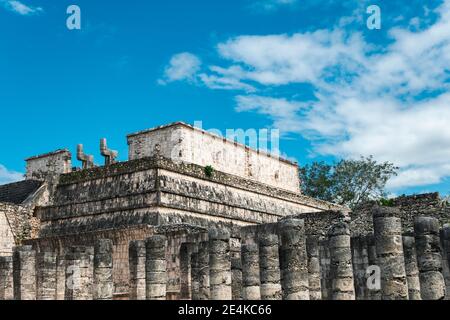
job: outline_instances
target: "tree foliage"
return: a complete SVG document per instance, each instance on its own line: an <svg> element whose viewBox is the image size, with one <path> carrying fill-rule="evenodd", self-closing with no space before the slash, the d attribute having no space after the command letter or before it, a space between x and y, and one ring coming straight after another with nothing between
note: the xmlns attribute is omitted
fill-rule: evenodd
<svg viewBox="0 0 450 320"><path fill-rule="evenodd" d="M331 165L321 162L315 162L300 168L300 177L302 181L302 187L303 193L309 196L354 208L360 204L369 200L377 200L386 197L385 186L389 179L397 174L398 168L389 162L378 163L371 156L353 160L342 160Z"/></svg>

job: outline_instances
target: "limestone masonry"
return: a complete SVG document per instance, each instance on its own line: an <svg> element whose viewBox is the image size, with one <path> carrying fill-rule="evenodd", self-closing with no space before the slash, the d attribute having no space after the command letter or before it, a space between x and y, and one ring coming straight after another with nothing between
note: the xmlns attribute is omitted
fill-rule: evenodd
<svg viewBox="0 0 450 320"><path fill-rule="evenodd" d="M396 199L394 208L379 207L374 204L368 204L352 213L349 209L302 195L296 164L179 122L128 135L128 161L117 162L117 154L102 138L99 150L105 161L103 166L94 166L94 156L85 154L82 145L77 146L77 155L81 168L71 167L75 161L68 150L64 149L26 159L27 169L24 181L0 186L0 299L48 300L173 299L283 299L306 300L330 299L341 300L368 299L448 299L450 280L449 265L450 249L449 206L435 194ZM378 287L371 286L369 268L378 267L380 283Z"/></svg>

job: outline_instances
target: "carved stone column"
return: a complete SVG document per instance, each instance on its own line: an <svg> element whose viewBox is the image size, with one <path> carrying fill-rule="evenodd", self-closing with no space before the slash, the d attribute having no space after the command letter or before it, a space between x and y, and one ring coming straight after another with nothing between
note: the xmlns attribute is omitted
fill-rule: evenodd
<svg viewBox="0 0 450 320"><path fill-rule="evenodd" d="M355 290L356 300L367 300L369 295L368 292L368 288L366 278L366 272L369 265L368 251L367 240L365 236L359 236L353 237L351 239L352 257L354 274Z"/></svg>
<svg viewBox="0 0 450 320"><path fill-rule="evenodd" d="M241 248L242 250L241 255L242 261L243 295L243 300L260 300L261 298L260 283L259 252L258 245L254 243L249 244L243 244Z"/></svg>
<svg viewBox="0 0 450 320"><path fill-rule="evenodd" d="M405 268L408 286L409 300L421 300L420 286L419 271L417 261L416 250L415 245L415 241L414 237L408 236L403 236L403 242L405 261Z"/></svg>
<svg viewBox="0 0 450 320"><path fill-rule="evenodd" d="M129 245L129 258L130 280L130 300L146 300L146 252L145 241L141 240L137 240L135 241L131 241Z"/></svg>
<svg viewBox="0 0 450 320"><path fill-rule="evenodd" d="M260 257L259 261L260 269L261 293L261 300L281 300L282 298L281 275L279 257L279 243L278 236L270 233L262 232L259 236L259 253Z"/></svg>
<svg viewBox="0 0 450 320"><path fill-rule="evenodd" d="M0 300L14 300L13 275L13 259L11 255L6 257L0 257Z"/></svg>
<svg viewBox="0 0 450 320"><path fill-rule="evenodd" d="M198 300L209 300L210 296L210 283L209 260L209 242L204 241L199 243L198 250L198 279L199 283Z"/></svg>
<svg viewBox="0 0 450 320"><path fill-rule="evenodd" d="M306 244L308 260L308 280L309 288L310 300L322 300L321 282L320 267L319 244L319 236L311 235L306 237Z"/></svg>
<svg viewBox="0 0 450 320"><path fill-rule="evenodd" d="M408 300L408 288L406 276L402 236L402 228L400 212L399 209L387 207L376 207L373 211L374 232L378 263L381 270L381 296L383 300Z"/></svg>
<svg viewBox="0 0 450 320"><path fill-rule="evenodd" d="M355 297L352 260L350 238L350 230L348 224L342 221L336 223L330 228L328 233L330 256L330 276L332 281L331 286L331 300L355 300Z"/></svg>
<svg viewBox="0 0 450 320"><path fill-rule="evenodd" d="M113 244L112 240L106 239L100 239L96 241L94 249L94 288L93 286L95 300L112 300L113 298L114 285L113 282Z"/></svg>
<svg viewBox="0 0 450 320"><path fill-rule="evenodd" d="M65 260L65 300L93 300L93 248L84 246L75 246L67 248Z"/></svg>
<svg viewBox="0 0 450 320"><path fill-rule="evenodd" d="M210 300L232 300L231 275L230 243L230 233L226 230L212 229L209 233L209 254L210 288Z"/></svg>
<svg viewBox="0 0 450 320"><path fill-rule="evenodd" d="M14 292L14 300L36 300L36 254L32 247L33 246L23 246L14 248L13 259L13 270Z"/></svg>
<svg viewBox="0 0 450 320"><path fill-rule="evenodd" d="M56 300L57 271L57 256L55 252L40 252L36 254L36 263L37 293L37 300Z"/></svg>
<svg viewBox="0 0 450 320"><path fill-rule="evenodd" d="M442 272L442 255L440 247L440 242L439 233L440 227L439 220L429 217L415 217L414 226L416 249L419 272L421 292L421 296L423 300L439 300L444 298L446 294L446 290L445 281Z"/></svg>
<svg viewBox="0 0 450 320"><path fill-rule="evenodd" d="M166 237L162 235L156 235L146 239L146 294L147 300L166 300L167 271L166 250Z"/></svg>
<svg viewBox="0 0 450 320"><path fill-rule="evenodd" d="M296 219L286 219L279 223L279 231L281 239L280 255L281 259L280 263L281 267L281 280L284 300L309 300L308 260L306 249L306 240L304 220Z"/></svg>

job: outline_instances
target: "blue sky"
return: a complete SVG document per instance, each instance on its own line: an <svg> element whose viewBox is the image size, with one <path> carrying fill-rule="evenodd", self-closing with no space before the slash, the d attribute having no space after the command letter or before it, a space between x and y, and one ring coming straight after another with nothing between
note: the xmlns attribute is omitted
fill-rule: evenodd
<svg viewBox="0 0 450 320"><path fill-rule="evenodd" d="M447 195L450 191L450 95L449 91L450 65L450 1L348 0L256 0L210 1L202 0L130 1L77 0L73 1L25 0L0 0L0 108L1 112L0 141L0 183L16 180L24 170L24 157L66 147L74 151L77 143L83 143L87 152L95 155L98 162L98 139L106 137L111 148L119 150L121 160L126 160L127 150L125 134L174 121L202 121L204 129L263 128L279 128L282 135L280 151L304 164L313 161L373 155L381 161L390 161L401 167L400 175L390 182L389 189L395 194L437 191ZM81 8L81 30L68 30L66 9L73 3ZM377 4L381 10L381 30L368 30L366 8Z"/></svg>

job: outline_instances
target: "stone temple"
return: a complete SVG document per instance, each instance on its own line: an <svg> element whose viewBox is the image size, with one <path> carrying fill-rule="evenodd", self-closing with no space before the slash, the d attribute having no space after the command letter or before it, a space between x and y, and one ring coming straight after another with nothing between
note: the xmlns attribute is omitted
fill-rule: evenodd
<svg viewBox="0 0 450 320"><path fill-rule="evenodd" d="M25 181L0 186L0 299L52 300L75 299L237 299L448 299L450 242L450 229L446 224L450 209L434 195L403 199L393 208L366 206L358 215L343 207L301 195L297 164L245 146L179 122L128 135L128 161L117 162L117 152L108 148L105 138L100 141L100 153L104 158L104 166L94 166L94 157L84 153L82 145L78 145L77 156L82 168L73 167L71 153L64 149L26 159ZM367 269L374 265L380 267L381 289L367 286ZM402 266L394 278L389 264L394 262Z"/></svg>

